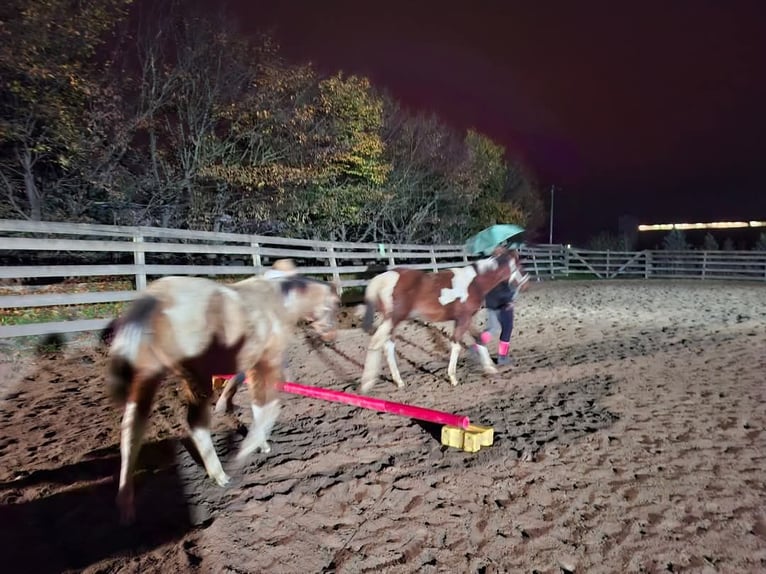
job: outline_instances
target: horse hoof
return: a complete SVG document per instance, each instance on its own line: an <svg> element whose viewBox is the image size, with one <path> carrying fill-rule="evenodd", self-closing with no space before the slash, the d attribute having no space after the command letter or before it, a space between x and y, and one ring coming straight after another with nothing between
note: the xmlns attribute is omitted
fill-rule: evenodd
<svg viewBox="0 0 766 574"><path fill-rule="evenodd" d="M489 366L484 368L484 372L489 375L493 375L498 373L498 369L493 366Z"/></svg>
<svg viewBox="0 0 766 574"><path fill-rule="evenodd" d="M224 487L228 485L231 479L230 478L226 473L221 473L219 476L213 477L214 481L218 484L218 486Z"/></svg>
<svg viewBox="0 0 766 574"><path fill-rule="evenodd" d="M129 526L135 522L135 510L133 497L132 493L123 491L123 492L118 493L117 502L120 518L120 524L124 526Z"/></svg>
<svg viewBox="0 0 766 574"><path fill-rule="evenodd" d="M123 526L131 526L135 521L135 513L133 509L129 510L125 509L120 511L120 524Z"/></svg>
<svg viewBox="0 0 766 574"><path fill-rule="evenodd" d="M361 385L360 386L360 390L362 393L366 393L372 389L375 383L374 379L371 381L362 381Z"/></svg>
<svg viewBox="0 0 766 574"><path fill-rule="evenodd" d="M243 445L238 453L235 457L237 461L241 461L243 459L247 456L255 452L260 450L262 453L267 454L271 452L270 444L267 441L263 440L259 442L247 443L247 442Z"/></svg>

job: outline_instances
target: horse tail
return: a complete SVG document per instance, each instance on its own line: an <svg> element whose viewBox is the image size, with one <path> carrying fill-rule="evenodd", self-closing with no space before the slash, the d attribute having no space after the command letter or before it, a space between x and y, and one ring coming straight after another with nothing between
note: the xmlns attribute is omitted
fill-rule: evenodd
<svg viewBox="0 0 766 574"><path fill-rule="evenodd" d="M365 304L366 306L362 324L363 328L366 333L371 334L374 320L375 310L375 302L371 301L365 300Z"/></svg>
<svg viewBox="0 0 766 574"><path fill-rule="evenodd" d="M123 404L127 398L131 382L135 373L137 360L141 345L147 336L146 325L160 302L157 298L147 295L136 300L128 310L124 317L111 322L104 331L111 329L112 334L116 330L110 345L110 356L107 373L107 388L112 399Z"/></svg>
<svg viewBox="0 0 766 574"><path fill-rule="evenodd" d="M374 277L368 284L365 290L365 295L364 299L366 307L362 324L363 328L368 334L372 334L373 330L373 323L376 310L379 302L385 307L381 298L381 292L385 286L389 283L392 273L397 273L394 271L388 271Z"/></svg>
<svg viewBox="0 0 766 574"><path fill-rule="evenodd" d="M116 334L119 329L121 322L121 318L114 318L99 332L98 339L98 347L109 347L113 341Z"/></svg>

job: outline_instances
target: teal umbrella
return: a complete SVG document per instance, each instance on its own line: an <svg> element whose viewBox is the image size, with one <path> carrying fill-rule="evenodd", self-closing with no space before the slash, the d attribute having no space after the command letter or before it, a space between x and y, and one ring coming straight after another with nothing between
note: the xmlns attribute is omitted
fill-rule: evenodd
<svg viewBox="0 0 766 574"><path fill-rule="evenodd" d="M514 224L495 224L481 231L468 239L465 246L467 251L471 254L475 255L482 254L488 255L497 246L505 243L513 238L519 239L519 237L525 230L519 226Z"/></svg>

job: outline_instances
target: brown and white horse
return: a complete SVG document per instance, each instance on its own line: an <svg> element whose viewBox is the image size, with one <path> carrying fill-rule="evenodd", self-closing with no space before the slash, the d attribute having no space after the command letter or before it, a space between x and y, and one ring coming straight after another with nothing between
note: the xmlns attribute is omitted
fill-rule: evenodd
<svg viewBox="0 0 766 574"><path fill-rule="evenodd" d="M396 363L393 333L397 325L408 318L421 318L428 321L438 322L454 320L448 375L452 385L457 385L456 368L461 346L460 342L468 331L478 344L480 359L485 372L489 374L496 372L489 353L472 325L472 319L483 303L485 295L503 280L523 288L529 277L523 273L516 251L511 251L477 261L468 266L452 268L436 272L428 272L407 268L396 268L385 272L373 278L366 287L365 296L366 310L363 325L365 330L372 335L368 350L361 382L361 391L370 391L377 379L380 371L382 351L385 347L388 366L395 383L400 389L404 385ZM372 325L376 310L382 314L382 322L373 334Z"/></svg>
<svg viewBox="0 0 766 574"><path fill-rule="evenodd" d="M308 320L326 341L335 339L338 298L334 285L294 275L268 280L257 276L229 285L198 277L164 277L150 284L119 321L109 349L108 382L113 396L125 405L121 428L121 464L117 501L123 522L131 522L134 517L134 489L132 477L145 426L157 388L168 372L174 372L182 378L187 401L187 418L191 438L202 459L208 475L222 487L230 482L214 449L209 428L213 373L244 372L251 392L253 422L236 458L242 458L258 449L270 452L268 438L279 413L278 384L283 381L283 359L293 328L301 320Z"/></svg>

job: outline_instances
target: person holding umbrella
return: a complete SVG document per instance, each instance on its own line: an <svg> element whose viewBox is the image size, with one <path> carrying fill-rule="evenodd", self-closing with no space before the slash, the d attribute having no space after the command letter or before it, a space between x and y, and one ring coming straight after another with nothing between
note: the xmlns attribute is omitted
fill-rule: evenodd
<svg viewBox="0 0 766 574"><path fill-rule="evenodd" d="M514 324L514 303L518 295L518 290L506 282L502 282L485 295L485 304L488 314L488 322L487 326L480 336L481 344L485 346L491 341L493 332L499 331L499 336L496 362L499 366L511 364L511 357L509 356L510 342ZM499 246L494 250L493 255L498 255L506 249Z"/></svg>
<svg viewBox="0 0 766 574"><path fill-rule="evenodd" d="M518 295L518 289L503 281L485 295L485 303L488 313L488 323L486 328L480 335L481 344L485 346L491 341L493 332L499 331L499 337L496 362L499 366L511 364L511 358L509 354L511 337L514 324L514 303ZM524 233L524 229L514 224L502 224L491 226L471 237L466 243L467 250L473 254L487 254L491 251L492 256L498 256L509 249L505 246L511 238L517 239ZM474 352L478 354L478 342L474 347Z"/></svg>

